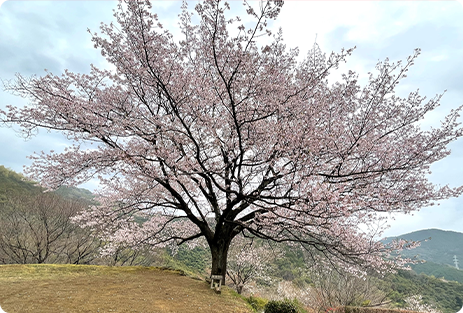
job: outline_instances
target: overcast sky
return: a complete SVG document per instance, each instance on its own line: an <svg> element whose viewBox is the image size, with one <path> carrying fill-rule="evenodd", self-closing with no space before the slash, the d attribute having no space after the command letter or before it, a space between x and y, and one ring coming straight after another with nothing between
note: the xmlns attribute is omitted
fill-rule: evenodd
<svg viewBox="0 0 463 313"><path fill-rule="evenodd" d="M422 48L422 53L409 73L408 78L399 85L398 93L403 96L419 88L422 96L432 97L447 90L438 110L428 116L424 126L436 125L451 109L463 104L463 6L461 2L452 1L286 1L279 18L270 25L275 30L282 27L287 47L299 47L302 57L317 42L325 52L338 51L342 48L357 47L344 69L356 70L361 78L374 69L375 63L388 57L391 61L404 60L417 48ZM98 31L99 23L113 21L112 10L117 3L112 1L0 1L0 80L12 79L17 72L27 76L35 74L39 76L44 75L44 68L58 75L66 69L80 73L89 72L90 62L99 67L108 67L98 50L94 49L86 30ZM413 216L398 216L395 221L390 222L391 228L385 233L388 237L421 229L434 228L463 232L463 197L440 202L439 206L424 208ZM11 128L0 127L0 164L18 172L31 163L27 156L34 152L54 150L59 151L69 144L61 135L42 131L33 139L25 141ZM431 181L440 185L448 184L453 187L463 185L463 139L451 144L452 154L432 167ZM174 1L153 1L154 10L159 16L162 24L174 34L178 34L177 19L181 3ZM6 93L0 87L0 108L4 108L7 104L24 105L26 101ZM96 186L93 182L83 186L91 189ZM236 1L231 1L232 6L242 6Z"/></svg>

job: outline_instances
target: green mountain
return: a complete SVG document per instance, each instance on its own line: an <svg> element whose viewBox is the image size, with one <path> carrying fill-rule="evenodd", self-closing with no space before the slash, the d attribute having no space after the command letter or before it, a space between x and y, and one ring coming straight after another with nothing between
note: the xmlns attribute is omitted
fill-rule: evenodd
<svg viewBox="0 0 463 313"><path fill-rule="evenodd" d="M416 257L416 259L424 261L423 263L414 264L410 267L418 274L423 274L434 277L444 279L448 281L455 281L463 284L463 271L456 268L454 262L454 255L457 259L461 263L459 267L463 268L463 233L451 231L447 231L436 229L426 229L402 235L387 240L401 239L421 242L421 245L415 249L402 251L402 255L406 257Z"/></svg>
<svg viewBox="0 0 463 313"><path fill-rule="evenodd" d="M30 193L35 193L42 192L43 188L39 186L36 182L31 181L25 177L21 174L15 172L1 165L0 166L0 202L5 201L8 195ZM89 190L81 188L72 187L68 187L62 186L53 192L65 198L76 200L93 201L94 196Z"/></svg>
<svg viewBox="0 0 463 313"><path fill-rule="evenodd" d="M40 192L41 188L37 186L34 182L32 182L26 178L24 176L6 168L0 165L0 202L4 202L8 195L19 193Z"/></svg>
<svg viewBox="0 0 463 313"><path fill-rule="evenodd" d="M436 229L426 229L398 236L398 238L415 241L420 241L421 245L415 249L403 251L402 255L409 257L415 256L419 259L439 264L443 264L454 267L454 256L456 256L458 260L462 262L462 268L463 266L463 233L451 231L447 231Z"/></svg>

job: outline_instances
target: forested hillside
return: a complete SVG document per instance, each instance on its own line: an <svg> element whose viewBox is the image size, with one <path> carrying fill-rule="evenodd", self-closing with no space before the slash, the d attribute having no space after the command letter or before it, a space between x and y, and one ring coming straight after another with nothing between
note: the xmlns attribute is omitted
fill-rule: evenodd
<svg viewBox="0 0 463 313"><path fill-rule="evenodd" d="M444 264L439 264L429 261L425 261L427 262L415 264L411 266L414 272L418 274L424 274L438 278L441 278L448 281L456 281L463 285L463 271L456 268L452 266Z"/></svg>
<svg viewBox="0 0 463 313"><path fill-rule="evenodd" d="M443 313L454 313L460 310L463 305L463 285L456 282L449 282L436 278L421 274L420 276L411 271L400 271L396 274L387 276L384 280L385 286L384 290L388 292L389 297L397 307L403 307L406 305L404 299L410 296L417 295L421 295L425 303L431 304Z"/></svg>
<svg viewBox="0 0 463 313"><path fill-rule="evenodd" d="M404 250L401 254L407 257L414 257L421 262L411 265L412 269L418 274L424 274L449 281L455 281L463 284L463 271L455 267L454 260L455 255L459 263L463 261L463 233L433 229L426 229L398 236L393 238L389 238L388 241L399 238L407 240L419 241L421 245L415 249L409 250Z"/></svg>
<svg viewBox="0 0 463 313"><path fill-rule="evenodd" d="M76 188L62 187L53 192L46 192L35 183L28 180L19 174L0 165L0 264L17 263L21 264L38 263L58 263L87 264L98 259L98 250L103 242L95 236L92 230L82 228L71 222L71 218L86 208L93 198L92 194L87 190Z"/></svg>
<svg viewBox="0 0 463 313"><path fill-rule="evenodd" d="M55 193L61 196L69 199L87 201L93 201L94 197L94 195L88 190L83 188L69 187L62 186L56 190Z"/></svg>

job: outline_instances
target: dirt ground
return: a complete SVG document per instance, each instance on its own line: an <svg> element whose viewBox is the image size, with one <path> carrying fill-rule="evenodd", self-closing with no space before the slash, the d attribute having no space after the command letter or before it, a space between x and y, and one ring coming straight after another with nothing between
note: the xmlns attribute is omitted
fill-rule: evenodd
<svg viewBox="0 0 463 313"><path fill-rule="evenodd" d="M35 313L112 312L187 312L250 313L251 311L241 299L228 289L224 288L221 294L216 294L206 282L181 275L177 272L155 268L137 267L74 266L70 265L0 265L0 305L6 313L22 313L31 312Z"/></svg>

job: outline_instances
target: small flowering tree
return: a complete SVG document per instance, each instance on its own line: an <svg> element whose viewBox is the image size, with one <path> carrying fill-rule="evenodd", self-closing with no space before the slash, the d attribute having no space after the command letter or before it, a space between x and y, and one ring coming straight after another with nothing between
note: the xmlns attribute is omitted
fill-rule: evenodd
<svg viewBox="0 0 463 313"><path fill-rule="evenodd" d="M314 288L312 289L313 299L311 306L319 311L330 311L330 308L334 308L348 306L368 306L377 307L388 303L388 294L378 288L378 280L372 275L367 275L357 276L347 272L340 268L331 268L321 265L316 265L310 268L310 278L312 279Z"/></svg>
<svg viewBox="0 0 463 313"><path fill-rule="evenodd" d="M420 295L415 295L413 296L408 297L405 299L406 305L406 309L413 311L419 312L438 313L443 313L434 306L429 304L423 303L422 296Z"/></svg>
<svg viewBox="0 0 463 313"><path fill-rule="evenodd" d="M230 248L229 253L229 262L227 268L227 275L231 280L236 291L241 294L245 286L256 279L271 280L267 273L270 269L270 262L281 254L281 253L267 246L258 245L252 241L243 238L240 236L235 239Z"/></svg>
<svg viewBox="0 0 463 313"><path fill-rule="evenodd" d="M60 153L36 154L28 173L45 186L77 185L97 176L104 187L99 205L81 216L80 223L85 226L102 227L105 239L137 245L145 244L162 246L173 242L180 244L204 238L210 248L212 259L212 274L225 276L227 272L227 254L232 241L239 233L279 242L292 242L317 251L327 258L344 262L346 268L354 264L370 264L381 270L387 261L385 253L392 248L403 248L402 243L386 247L375 240L377 233L359 230L358 225L375 225L383 212L411 212L438 200L460 195L463 188L436 187L427 180L430 165L448 155L447 145L461 136L462 131L457 120L460 108L452 112L444 119L440 128L421 130L419 124L424 116L439 105L440 95L426 102L416 91L404 98L397 96L394 89L418 56L419 50L404 63L380 62L364 87L359 86L356 74L349 71L334 85L328 84L327 77L353 50L325 55L316 44L303 61L297 61L298 49L286 50L281 31L273 36L273 43L258 45L262 35L271 35L266 22L277 17L283 1L262 1L257 10L244 1L247 13L255 22L247 29L238 18L225 17L229 6L226 2L209 0L196 5L197 24L185 2L178 21L184 38L177 43L157 20L148 1L123 1L114 14L119 25L101 25L101 34L92 34L94 44L115 70L103 70L92 66L89 74L78 74L67 71L60 77L49 73L42 77L25 78L19 74L15 82L5 83L5 89L30 100L31 105L23 108L11 106L0 112L0 119L6 123L18 124L26 136L31 136L40 128L61 132L75 144ZM93 149L88 149L90 143L96 143Z"/></svg>

